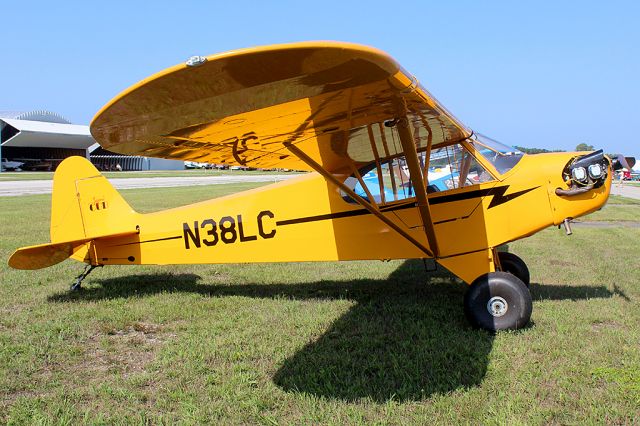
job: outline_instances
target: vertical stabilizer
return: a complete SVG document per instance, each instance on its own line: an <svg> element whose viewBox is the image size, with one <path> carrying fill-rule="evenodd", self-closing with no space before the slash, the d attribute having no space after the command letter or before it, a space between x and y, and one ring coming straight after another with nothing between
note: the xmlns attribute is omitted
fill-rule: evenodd
<svg viewBox="0 0 640 426"><path fill-rule="evenodd" d="M50 235L52 243L86 239L94 237L124 233L135 230L134 218L137 214L99 171L87 160L81 157L70 157L61 163L54 176L52 202Z"/></svg>

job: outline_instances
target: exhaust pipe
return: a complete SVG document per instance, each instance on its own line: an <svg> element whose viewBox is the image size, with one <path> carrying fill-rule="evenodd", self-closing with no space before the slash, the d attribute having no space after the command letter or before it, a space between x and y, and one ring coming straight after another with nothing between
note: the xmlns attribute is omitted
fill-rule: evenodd
<svg viewBox="0 0 640 426"><path fill-rule="evenodd" d="M585 193L593 189L595 184L591 183L587 185L582 187L575 186L574 184L571 188L567 189L557 188L554 193L559 196L573 196Z"/></svg>

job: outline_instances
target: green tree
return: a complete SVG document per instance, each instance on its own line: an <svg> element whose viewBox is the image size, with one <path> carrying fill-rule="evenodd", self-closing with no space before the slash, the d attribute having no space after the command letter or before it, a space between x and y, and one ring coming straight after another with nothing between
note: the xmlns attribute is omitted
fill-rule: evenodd
<svg viewBox="0 0 640 426"><path fill-rule="evenodd" d="M562 152L562 150L550 150L542 148L530 148L519 146L515 146L516 149L527 154L550 153L548 152Z"/></svg>
<svg viewBox="0 0 640 426"><path fill-rule="evenodd" d="M551 151L541 148L530 148L518 146L515 146L515 148L527 154L534 154L551 152Z"/></svg>
<svg viewBox="0 0 640 426"><path fill-rule="evenodd" d="M589 145L585 143L581 143L576 146L576 151L593 151L594 149L593 145Z"/></svg>

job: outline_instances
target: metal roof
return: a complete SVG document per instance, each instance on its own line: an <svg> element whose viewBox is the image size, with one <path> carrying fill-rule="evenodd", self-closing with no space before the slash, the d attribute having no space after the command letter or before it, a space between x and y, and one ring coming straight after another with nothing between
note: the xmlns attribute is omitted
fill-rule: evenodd
<svg viewBox="0 0 640 426"><path fill-rule="evenodd" d="M68 123L49 122L10 118L0 118L0 123L4 123L2 146L27 147L65 148L82 149L86 149L95 143L89 131L89 126L68 124Z"/></svg>
<svg viewBox="0 0 640 426"><path fill-rule="evenodd" d="M37 121L53 123L68 124L72 123L61 115L50 111L44 110L34 110L32 111L0 111L0 119L6 118L9 119L15 119Z"/></svg>

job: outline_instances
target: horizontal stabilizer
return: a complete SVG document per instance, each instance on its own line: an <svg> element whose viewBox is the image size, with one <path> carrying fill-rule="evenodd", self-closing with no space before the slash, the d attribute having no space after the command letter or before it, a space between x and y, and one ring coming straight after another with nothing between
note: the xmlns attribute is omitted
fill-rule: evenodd
<svg viewBox="0 0 640 426"><path fill-rule="evenodd" d="M31 270L48 267L56 264L66 259L72 255L75 248L80 246L86 241L77 241L75 242L68 242L44 244L26 247L16 250L10 258L8 262L11 267L16 269Z"/></svg>
<svg viewBox="0 0 640 426"><path fill-rule="evenodd" d="M15 251L9 259L8 263L13 269L31 270L45 268L59 263L73 255L79 249L85 244L91 241L104 238L110 238L129 235L134 235L138 233L136 229L129 232L123 232L109 235L95 236L78 240L52 243L25 247Z"/></svg>

